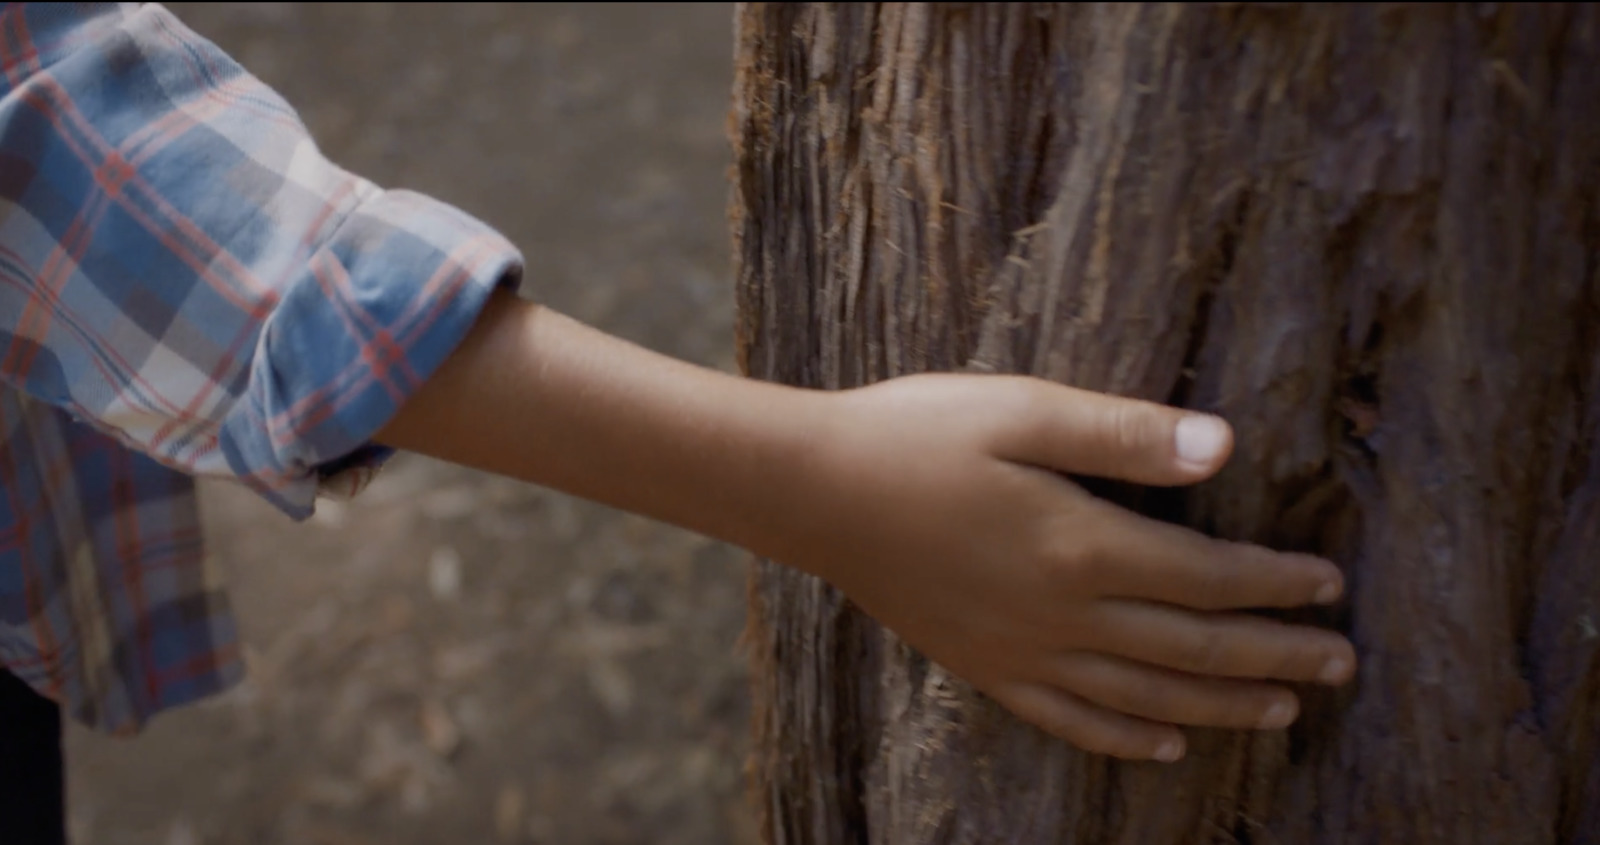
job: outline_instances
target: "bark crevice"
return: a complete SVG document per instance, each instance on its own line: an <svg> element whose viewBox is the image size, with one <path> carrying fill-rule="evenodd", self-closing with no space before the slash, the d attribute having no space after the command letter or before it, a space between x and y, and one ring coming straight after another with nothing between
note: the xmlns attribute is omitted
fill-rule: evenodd
<svg viewBox="0 0 1600 845"><path fill-rule="evenodd" d="M1348 599L1336 608L1290 614L1348 631L1363 659L1358 683L1338 692L1306 690L1302 722L1278 735L1196 732L1190 759L1175 767L1123 765L1080 754L1018 723L876 627L827 587L768 562L754 568L749 638L758 697L753 774L769 840L784 843L1388 842L1541 845L1595 841L1600 824L1600 327L1600 9L1594 5L1428 4L752 4L739 6L730 211L738 260L740 361L750 376L833 390L927 369L1015 372L1223 414L1236 427L1236 456L1216 479L1194 489L1155 491L1095 483L1093 491L1149 514L1227 537L1327 555L1347 573Z"/></svg>

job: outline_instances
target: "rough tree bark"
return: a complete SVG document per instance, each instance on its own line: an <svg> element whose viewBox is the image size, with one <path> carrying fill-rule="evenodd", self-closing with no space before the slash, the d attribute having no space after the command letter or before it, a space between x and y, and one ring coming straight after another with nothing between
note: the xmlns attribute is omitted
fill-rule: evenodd
<svg viewBox="0 0 1600 845"><path fill-rule="evenodd" d="M900 845L979 842L1600 843L1600 140L1600 10L1588 5L749 4L738 9L732 222L737 243L741 357L750 376L819 388L843 388L928 369L1014 372L1221 413L1237 427L1237 457L1216 481L1176 494L1101 487L1122 503L1223 536L1329 555L1347 570L1349 599L1321 621L1351 633L1363 661L1357 684L1339 693L1307 691L1304 719L1287 733L1191 733L1191 756L1178 766L1116 763L1078 753L1018 722L891 638L822 583L764 562L751 582L758 741L752 770L770 843Z"/></svg>

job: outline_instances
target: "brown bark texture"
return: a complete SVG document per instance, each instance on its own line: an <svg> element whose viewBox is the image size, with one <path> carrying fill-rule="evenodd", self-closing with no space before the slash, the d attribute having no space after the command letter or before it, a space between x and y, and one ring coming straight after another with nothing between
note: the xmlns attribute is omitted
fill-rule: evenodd
<svg viewBox="0 0 1600 845"><path fill-rule="evenodd" d="M753 778L769 842L790 845L978 843L1600 843L1600 193L1600 10L1592 5L1151 4L746 4L737 9L731 217L736 244L741 360L751 377L832 390L932 369L1028 373L1087 388L1215 411L1237 427L1237 455L1217 479L1182 492L1099 485L1096 491L1137 509L1217 535L1328 555L1347 572L1348 599L1330 613L1290 614L1349 632L1362 659L1358 682L1339 692L1304 690L1305 716L1285 733L1191 732L1191 755L1179 765L1125 764L1077 752L1019 722L895 640L823 583L766 561L755 565L749 635L758 700Z"/></svg>

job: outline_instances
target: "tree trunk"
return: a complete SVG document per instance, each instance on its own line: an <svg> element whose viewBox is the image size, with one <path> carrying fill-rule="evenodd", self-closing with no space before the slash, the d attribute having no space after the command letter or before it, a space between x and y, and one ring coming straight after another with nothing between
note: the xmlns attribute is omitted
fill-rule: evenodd
<svg viewBox="0 0 1600 845"><path fill-rule="evenodd" d="M751 4L738 9L732 222L737 243L741 357L751 377L834 390L929 369L1014 372L1220 413L1237 427L1237 455L1217 480L1176 492L1100 486L1101 495L1219 536L1326 555L1344 567L1350 589L1342 607L1310 617L1351 634L1362 661L1358 682L1339 692L1304 690L1304 718L1286 733L1191 732L1191 755L1179 765L1125 764L1077 752L1019 722L895 640L822 583L769 563L758 564L751 584L758 741L752 767L769 842L790 845L969 843L1600 843L1600 153L1600 10L1590 5Z"/></svg>

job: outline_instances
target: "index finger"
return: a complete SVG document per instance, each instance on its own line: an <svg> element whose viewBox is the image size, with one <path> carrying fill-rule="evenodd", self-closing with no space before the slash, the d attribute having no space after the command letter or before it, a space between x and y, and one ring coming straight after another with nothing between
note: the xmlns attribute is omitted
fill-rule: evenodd
<svg viewBox="0 0 1600 845"><path fill-rule="evenodd" d="M1277 552L1257 545L1213 539L1189 529L1147 518L1098 499L1083 503L1099 512L1102 542L1093 552L1095 586L1103 595L1161 602L1201 610L1232 610L1258 608L1289 608L1312 604L1332 604L1343 592L1343 578L1338 568L1329 561L1306 554Z"/></svg>

